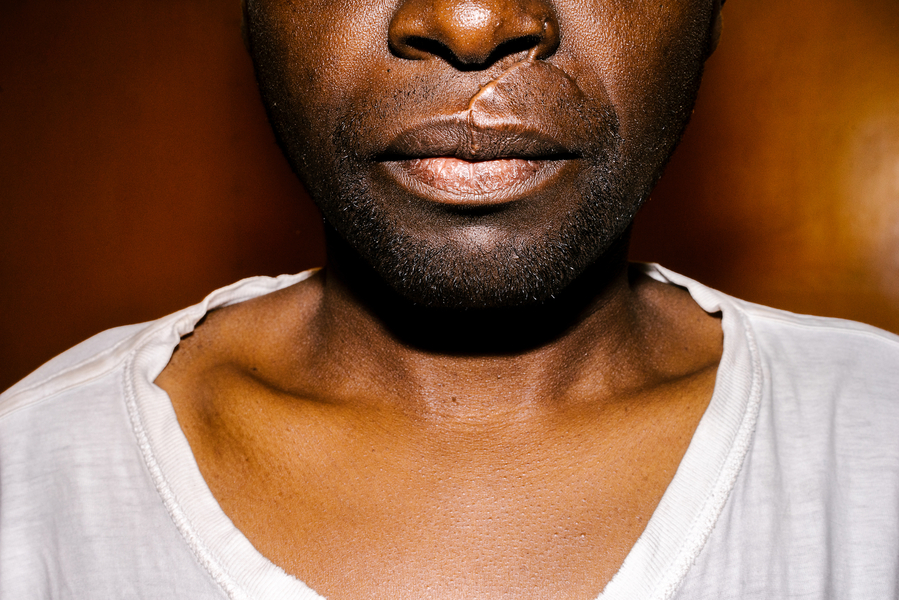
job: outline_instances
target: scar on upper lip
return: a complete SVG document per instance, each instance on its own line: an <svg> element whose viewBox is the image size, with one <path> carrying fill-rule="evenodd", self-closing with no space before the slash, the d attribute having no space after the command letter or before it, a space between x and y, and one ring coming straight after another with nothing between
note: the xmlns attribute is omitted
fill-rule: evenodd
<svg viewBox="0 0 899 600"><path fill-rule="evenodd" d="M525 58L510 65L494 79L479 88L478 92L473 95L465 112L470 119L474 105L479 99L492 93L497 84L509 74L521 68L534 65L537 61L538 44L531 48ZM570 76L566 73L553 65L549 65L558 69L563 76L570 80ZM548 26L548 22L544 21L544 30Z"/></svg>
<svg viewBox="0 0 899 600"><path fill-rule="evenodd" d="M478 147L476 132L484 127L487 123L479 122L490 116L490 97L502 82L523 69L536 69L547 70L566 80L577 89L577 84L568 73L557 66L542 60L537 59L537 49L536 45L528 53L524 59L514 62L506 68L496 77L486 84L480 87L476 93L470 99L466 109L462 113L468 125L468 138L466 142L469 150L477 153ZM479 101L483 101L479 109L478 107Z"/></svg>
<svg viewBox="0 0 899 600"><path fill-rule="evenodd" d="M494 79L479 88L478 92L473 95L469 102L466 112L471 113L473 106L481 97L491 94L493 90L499 81L506 77L510 73L522 67L533 64L536 60L536 52L537 48L536 46L530 50L525 58L510 65Z"/></svg>

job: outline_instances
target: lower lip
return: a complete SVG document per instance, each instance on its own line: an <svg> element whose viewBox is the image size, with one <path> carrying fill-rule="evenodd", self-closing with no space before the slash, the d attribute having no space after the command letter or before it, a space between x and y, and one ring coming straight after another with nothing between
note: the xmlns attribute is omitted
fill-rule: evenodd
<svg viewBox="0 0 899 600"><path fill-rule="evenodd" d="M544 184L549 177L557 173L565 160L535 160L511 158L477 161L468 161L452 157L435 157L385 162L384 166L402 185L417 195L445 204L480 206L507 203L528 195Z"/></svg>

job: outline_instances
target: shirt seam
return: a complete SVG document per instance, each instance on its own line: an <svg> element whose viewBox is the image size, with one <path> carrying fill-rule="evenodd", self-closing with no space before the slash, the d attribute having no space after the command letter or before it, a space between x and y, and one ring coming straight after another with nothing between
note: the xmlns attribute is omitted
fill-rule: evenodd
<svg viewBox="0 0 899 600"><path fill-rule="evenodd" d="M751 448L759 416L764 378L764 371L755 336L748 314L738 308L734 307L740 318L746 337L750 353L750 363L752 367L752 379L743 416L730 450L716 476L716 482L711 493L706 499L687 536L688 539L698 535L703 539L692 548L682 547L669 572L678 572L677 577L669 577L667 583L663 580L650 596L667 600L675 597L710 538L732 494ZM712 514L705 514L712 510Z"/></svg>
<svg viewBox="0 0 899 600"><path fill-rule="evenodd" d="M842 326L834 324L825 324L831 317L819 317L811 315L795 315L795 317L811 317L816 322L807 322L803 320L776 315L767 314L747 308L746 313L754 319L771 321L798 328L817 331L825 331L850 335L854 335L879 340L889 345L899 346L899 340L894 339L894 334L881 330L873 326L862 323L866 328L862 329L846 325ZM858 325L856 321L847 321L851 323Z"/></svg>
<svg viewBox="0 0 899 600"><path fill-rule="evenodd" d="M114 373L126 359L127 355L123 355L105 367L84 375L47 395L36 395L30 399L25 399L22 403L9 408L0 408L0 420L24 410L40 405L57 397L77 387L92 383ZM130 336L97 354L90 356L63 370L52 374L32 385L8 395L3 395L2 400L6 403L15 403L16 400L40 390L42 387L50 385L55 381L70 373L86 366L93 362L100 362L109 355L118 351L121 346L132 340L134 336Z"/></svg>
<svg viewBox="0 0 899 600"><path fill-rule="evenodd" d="M123 372L123 391L133 431L140 451L155 487L171 520L200 565L231 600L242 600L248 597L247 593L231 578L218 560L205 544L188 516L182 509L157 460L137 404L137 395L133 385L133 364L139 351L139 347L128 354Z"/></svg>

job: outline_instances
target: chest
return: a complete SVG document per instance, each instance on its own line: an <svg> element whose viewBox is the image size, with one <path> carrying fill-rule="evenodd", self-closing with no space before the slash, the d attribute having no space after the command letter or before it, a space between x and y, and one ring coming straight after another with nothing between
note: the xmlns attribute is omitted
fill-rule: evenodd
<svg viewBox="0 0 899 600"><path fill-rule="evenodd" d="M202 473L223 510L263 555L328 598L451 598L473 596L481 598L594 598L614 575L643 530L675 472L693 431L688 422L671 424L638 417L617 419L605 429L586 419L527 427L442 429L385 427L376 417L347 422L313 414L300 421L240 434L241 443L210 445L198 434L193 443ZM256 435L267 437L264 447L251 443Z"/></svg>

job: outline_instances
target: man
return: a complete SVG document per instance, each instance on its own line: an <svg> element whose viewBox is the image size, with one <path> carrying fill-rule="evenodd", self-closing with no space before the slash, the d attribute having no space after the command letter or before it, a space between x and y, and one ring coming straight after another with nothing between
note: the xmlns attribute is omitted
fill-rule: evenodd
<svg viewBox="0 0 899 600"><path fill-rule="evenodd" d="M633 216L659 177L690 115L702 68L720 33L721 6L713 0L615 2L608 0L257 0L246 6L247 38L268 113L284 152L318 204L326 222L329 263L320 271L240 282L169 318L103 333L50 362L5 394L0 407L0 590L3 598L597 598L894 598L899 596L899 466L898 339L867 326L788 314L738 301L658 267L627 265L627 239Z"/></svg>

